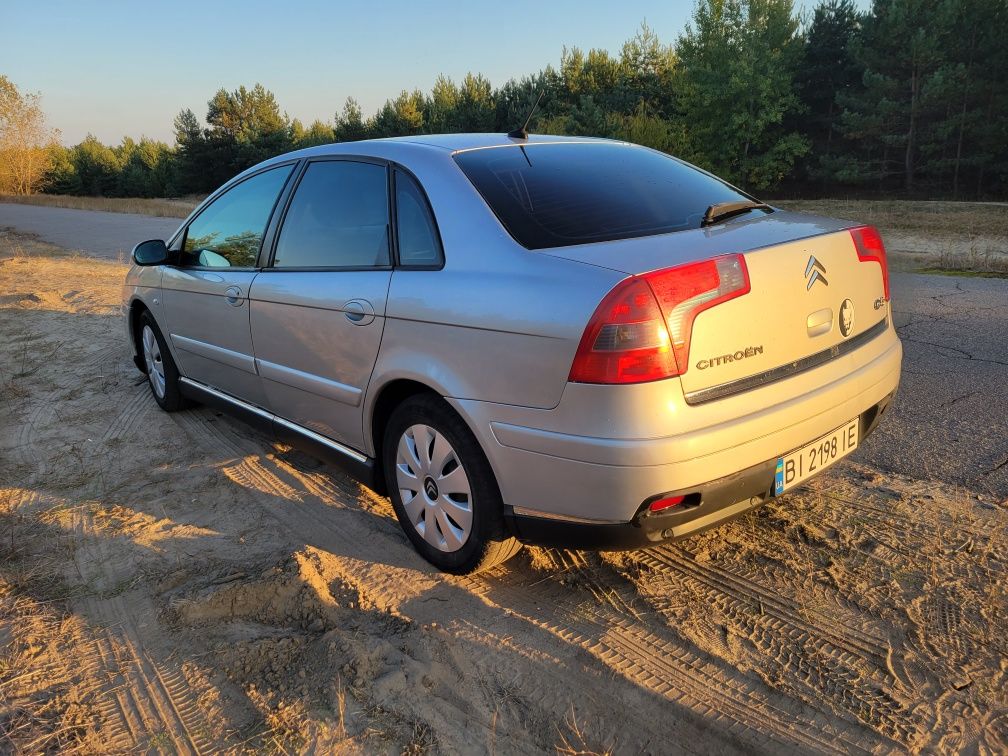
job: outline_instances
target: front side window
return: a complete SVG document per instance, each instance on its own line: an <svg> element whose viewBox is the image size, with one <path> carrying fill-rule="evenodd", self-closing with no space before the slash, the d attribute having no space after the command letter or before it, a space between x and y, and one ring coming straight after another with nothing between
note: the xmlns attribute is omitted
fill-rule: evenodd
<svg viewBox="0 0 1008 756"><path fill-rule="evenodd" d="M662 153L626 144L601 142L597 143L545 143L471 150L458 153L454 159L511 235L529 250L639 237L699 228L707 208L714 204L748 199L746 195L714 177Z"/></svg>
<svg viewBox="0 0 1008 756"><path fill-rule="evenodd" d="M401 171L396 171L395 178L396 212L399 255L399 263L404 266L439 266L443 258L441 245L435 224L425 197L415 180Z"/></svg>
<svg viewBox="0 0 1008 756"><path fill-rule="evenodd" d="M297 187L280 231L273 265L277 268L354 268L381 267L390 265L388 191L386 167L371 163L336 160L310 163Z"/></svg>
<svg viewBox="0 0 1008 756"><path fill-rule="evenodd" d="M186 232L182 260L183 264L207 267L254 267L271 212L293 166L287 165L265 171L243 181L214 200L189 226Z"/></svg>

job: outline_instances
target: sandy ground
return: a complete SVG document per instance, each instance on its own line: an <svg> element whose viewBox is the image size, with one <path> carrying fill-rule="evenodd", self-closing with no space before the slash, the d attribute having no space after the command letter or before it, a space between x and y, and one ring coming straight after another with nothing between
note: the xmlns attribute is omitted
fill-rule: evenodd
<svg viewBox="0 0 1008 756"><path fill-rule="evenodd" d="M914 750L1003 753L1008 749L1008 596L1008 504L962 487L880 472L862 463L844 462L810 485L724 527L675 545L625 555L529 549L490 574L465 579L439 575L417 557L400 531L388 502L326 467L204 407L170 415L159 411L128 357L117 312L123 266L91 259L39 256L52 248L0 234L0 750L20 752L445 752L872 752Z"/></svg>

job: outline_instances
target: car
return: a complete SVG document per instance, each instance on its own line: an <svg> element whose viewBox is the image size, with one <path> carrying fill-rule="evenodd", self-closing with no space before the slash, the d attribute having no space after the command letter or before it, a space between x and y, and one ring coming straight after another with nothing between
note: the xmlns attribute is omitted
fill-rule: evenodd
<svg viewBox="0 0 1008 756"><path fill-rule="evenodd" d="M125 284L123 306L128 343L158 405L170 413L193 401L224 410L337 466L390 500L407 537L423 557L443 571L466 574L502 563L526 544L597 550L644 548L698 533L792 490L858 448L890 407L900 379L902 348L893 325L886 251L875 228L776 208L675 157L623 141L511 133L416 136L324 145L275 157L241 173L204 200L170 239L138 243Z"/></svg>

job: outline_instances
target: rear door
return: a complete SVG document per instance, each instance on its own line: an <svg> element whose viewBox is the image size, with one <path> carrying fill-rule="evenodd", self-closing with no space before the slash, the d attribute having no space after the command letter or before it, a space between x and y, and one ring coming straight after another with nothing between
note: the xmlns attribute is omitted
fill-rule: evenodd
<svg viewBox="0 0 1008 756"><path fill-rule="evenodd" d="M360 158L310 160L299 179L277 235L273 259L251 285L251 325L258 371L271 409L279 416L358 450L363 446L362 401L380 346L392 266L391 224L387 165Z"/></svg>
<svg viewBox="0 0 1008 756"><path fill-rule="evenodd" d="M170 338L184 375L259 406L266 406L266 400L255 368L249 319L248 292L257 273L256 265L265 232L281 192L293 170L292 163L259 172L231 187L206 206L188 225L178 243L180 258L179 265L165 267L162 282L162 293Z"/></svg>

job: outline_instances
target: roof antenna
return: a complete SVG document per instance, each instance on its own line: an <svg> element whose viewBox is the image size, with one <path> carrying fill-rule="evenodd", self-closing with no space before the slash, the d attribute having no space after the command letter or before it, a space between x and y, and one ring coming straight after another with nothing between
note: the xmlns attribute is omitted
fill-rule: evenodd
<svg viewBox="0 0 1008 756"><path fill-rule="evenodd" d="M514 139L520 139L527 140L529 135L527 129L527 128L532 117L538 107L543 95L543 90L540 89L536 100L525 121L521 127L512 131L508 132L507 136Z"/></svg>

